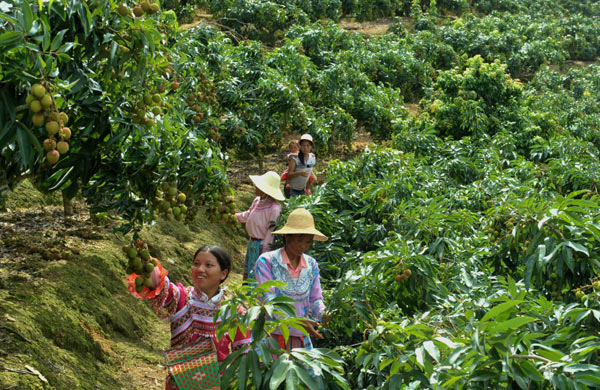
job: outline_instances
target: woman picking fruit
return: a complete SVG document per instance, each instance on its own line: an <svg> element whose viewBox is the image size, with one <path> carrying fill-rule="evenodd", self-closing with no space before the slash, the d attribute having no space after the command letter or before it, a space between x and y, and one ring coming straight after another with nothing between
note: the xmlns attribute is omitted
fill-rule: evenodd
<svg viewBox="0 0 600 390"><path fill-rule="evenodd" d="M246 230L250 238L248 245L245 259L243 280L249 279L255 279L255 267L256 261L261 254L270 250L270 246L273 240L272 233L273 229L271 226L279 217L281 210L281 206L278 201L282 201L285 199L280 187L280 178L278 174L270 170L261 176L249 175L256 188L256 197L248 210L235 214L238 221L245 224Z"/></svg>
<svg viewBox="0 0 600 390"><path fill-rule="evenodd" d="M305 318L304 326L309 335L319 338L323 337L316 329L323 316L325 310L319 277L319 268L315 259L305 253L311 247L313 240L326 241L327 237L315 228L313 216L305 208L298 208L290 213L286 225L272 234L283 234L285 243L284 247L261 255L256 264L256 275L258 284L270 280L279 280L288 284L285 288L273 288L263 299L267 301L279 296L285 296L293 298L297 316ZM289 351L293 348L312 348L311 338L298 330L291 327L287 343L279 329L274 332L275 337L281 347Z"/></svg>
<svg viewBox="0 0 600 390"><path fill-rule="evenodd" d="M227 278L231 268L231 257L227 251L217 246L203 246L195 253L191 272L194 286L187 287L171 282L167 276L167 272L158 261L150 276L151 286L146 288L140 293L135 292L135 280L128 278L130 284L129 289L135 296L149 300L159 317L169 319L171 330L171 348L165 352L169 372L166 384L166 390L203 389L220 389L220 370L218 364L226 358L230 352L248 346L251 340L249 335L243 335L238 328L233 343L227 334L217 341L215 330L219 322L214 323L213 318L220 307L224 291L220 284Z"/></svg>

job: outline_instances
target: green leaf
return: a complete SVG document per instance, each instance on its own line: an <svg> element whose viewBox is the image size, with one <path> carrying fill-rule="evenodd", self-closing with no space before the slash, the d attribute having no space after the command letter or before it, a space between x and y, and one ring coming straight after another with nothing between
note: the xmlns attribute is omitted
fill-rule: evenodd
<svg viewBox="0 0 600 390"><path fill-rule="evenodd" d="M578 372L574 374L575 377L578 383L579 383L595 387L595 388L600 387L600 376L597 374L589 374L587 373L583 374Z"/></svg>
<svg viewBox="0 0 600 390"><path fill-rule="evenodd" d="M248 353L248 357L252 373L254 386L258 389L261 388L262 378L262 372L260 368L260 363L258 355L255 350L251 349Z"/></svg>
<svg viewBox="0 0 600 390"><path fill-rule="evenodd" d="M436 336L434 340L435 340L449 347L449 348L453 350L461 346L463 346L463 344L459 343L457 343L445 337L439 336L437 337Z"/></svg>
<svg viewBox="0 0 600 390"><path fill-rule="evenodd" d="M527 360L522 360L519 364L521 368L531 380L539 382L543 381L544 379L543 375L542 375L534 364Z"/></svg>
<svg viewBox="0 0 600 390"><path fill-rule="evenodd" d="M18 22L17 19L14 18L9 16L8 15L1 12L0 13L0 19L4 19L11 23L11 24L16 25L17 25Z"/></svg>
<svg viewBox="0 0 600 390"><path fill-rule="evenodd" d="M61 46L62 42L64 36L67 31L67 29L63 29L56 34L50 46L50 50L53 51L57 51L60 46Z"/></svg>
<svg viewBox="0 0 600 390"><path fill-rule="evenodd" d="M23 164L29 169L33 169L34 156L32 147L30 139L30 130L25 127L19 122L18 122L20 126L17 129L17 141L21 157Z"/></svg>
<svg viewBox="0 0 600 390"><path fill-rule="evenodd" d="M523 302L522 300L512 300L510 301L504 302L496 306L491 309L484 315L480 321L481 322L485 322L491 319L495 319L496 316Z"/></svg>
<svg viewBox="0 0 600 390"><path fill-rule="evenodd" d="M0 147L2 147L7 144L9 140L11 140L14 135L13 124L13 122L7 121L4 125L2 129L0 131Z"/></svg>
<svg viewBox="0 0 600 390"><path fill-rule="evenodd" d="M423 368L425 368L425 364L426 356L424 352L424 348L422 346L415 349L415 355L417 363Z"/></svg>
<svg viewBox="0 0 600 390"><path fill-rule="evenodd" d="M21 32L15 31L8 31L0 34L0 48L6 50L19 45L23 43L23 36Z"/></svg>
<svg viewBox="0 0 600 390"><path fill-rule="evenodd" d="M303 367L299 365L298 365L294 367L294 369L300 380L303 384L305 384L308 389L316 389L320 387L313 377L311 377L307 370Z"/></svg>
<svg viewBox="0 0 600 390"><path fill-rule="evenodd" d="M289 360L284 360L280 357L276 362L270 381L269 386L270 390L276 390L279 386L285 379L287 373L290 368Z"/></svg>
<svg viewBox="0 0 600 390"><path fill-rule="evenodd" d="M525 286L529 288L531 281L537 258L534 253L527 258L526 266L524 276L524 280Z"/></svg>
<svg viewBox="0 0 600 390"><path fill-rule="evenodd" d="M50 46L50 36L51 32L46 20L42 20L43 35L42 42L42 47L44 51L47 51Z"/></svg>
<svg viewBox="0 0 600 390"><path fill-rule="evenodd" d="M535 349L536 349L536 353L541 356L553 361L556 362L560 361L565 355L565 354L558 350L548 346L541 344L535 343L530 346Z"/></svg>
<svg viewBox="0 0 600 390"><path fill-rule="evenodd" d="M79 14L80 22L84 30L85 37L86 37L90 34L92 25L91 22L91 16L87 5L84 1L80 1L82 2L79 2L79 7L77 11L78 16Z"/></svg>
<svg viewBox="0 0 600 390"><path fill-rule="evenodd" d="M498 324L489 328L489 332L500 332L511 329L516 329L521 327L531 322L536 321L536 318L531 317L527 316L522 316L513 318Z"/></svg>
<svg viewBox="0 0 600 390"><path fill-rule="evenodd" d="M246 388L248 373L248 361L249 357L250 356L246 355L245 356L241 356L239 359L241 360L238 371L237 370L238 376L238 390L245 390Z"/></svg>
<svg viewBox="0 0 600 390"><path fill-rule="evenodd" d="M287 344L288 338L289 340L289 330L288 326L284 324L280 324L279 328L281 331L285 341Z"/></svg>
<svg viewBox="0 0 600 390"><path fill-rule="evenodd" d="M577 364L571 364L564 367L563 370L564 372L573 373L584 371L591 371L600 374L600 367L596 365L590 364L583 364L579 363Z"/></svg>
<svg viewBox="0 0 600 390"><path fill-rule="evenodd" d="M463 378L463 376L454 376L442 384L442 387L450 387ZM390 387L390 389L394 389L397 388L399 389L401 387Z"/></svg>
<svg viewBox="0 0 600 390"><path fill-rule="evenodd" d="M286 376L285 385L286 390L297 390L298 388L298 377L296 373L296 367L292 367L292 369L288 371Z"/></svg>
<svg viewBox="0 0 600 390"><path fill-rule="evenodd" d="M430 356L437 362L439 362L440 358L440 354L439 350L436 345L432 341L428 340L423 343L423 346Z"/></svg>
<svg viewBox="0 0 600 390"><path fill-rule="evenodd" d="M29 3L29 1L22 1L21 3L21 7L23 14L24 19L23 32L28 33L31 29L33 25L33 19L34 17L33 12Z"/></svg>
<svg viewBox="0 0 600 390"><path fill-rule="evenodd" d="M264 329L266 318L265 314L261 314L253 325L251 333L252 338L254 341L258 341L262 339L264 336Z"/></svg>
<svg viewBox="0 0 600 390"><path fill-rule="evenodd" d="M572 241L567 241L567 246L578 252L584 253L588 256L589 256L589 252L587 248L580 244Z"/></svg>

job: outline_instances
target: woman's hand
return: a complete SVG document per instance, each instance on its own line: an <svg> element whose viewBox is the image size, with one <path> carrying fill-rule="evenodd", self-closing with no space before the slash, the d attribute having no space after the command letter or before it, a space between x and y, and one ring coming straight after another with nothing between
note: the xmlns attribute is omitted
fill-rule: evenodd
<svg viewBox="0 0 600 390"><path fill-rule="evenodd" d="M162 278L161 277L161 272L158 266L155 266L154 269L151 274L150 279L152 284L151 286L151 290L154 290L160 283Z"/></svg>
<svg viewBox="0 0 600 390"><path fill-rule="evenodd" d="M312 320L308 319L303 319L303 325L311 337L312 336L321 339L323 338L323 335L316 329L319 325L318 323Z"/></svg>
<svg viewBox="0 0 600 390"><path fill-rule="evenodd" d="M310 176L310 172L308 171L300 171L297 173L301 176L308 177Z"/></svg>

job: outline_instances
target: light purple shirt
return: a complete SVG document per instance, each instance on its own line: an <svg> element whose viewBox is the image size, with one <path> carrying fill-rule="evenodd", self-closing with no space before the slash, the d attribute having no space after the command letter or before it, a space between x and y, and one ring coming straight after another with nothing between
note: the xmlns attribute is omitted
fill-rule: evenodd
<svg viewBox="0 0 600 390"><path fill-rule="evenodd" d="M264 301L268 301L278 296L287 296L294 299L294 304L297 317L309 318L320 322L325 309L319 277L319 269L316 260L307 254L303 254L306 263L306 267L301 269L300 274L297 278L293 278L286 264L284 264L282 254L283 248L282 248L262 254L257 261L256 266L256 279L259 284L268 280L279 280L287 283L287 287L281 288L273 288L270 293L265 294ZM302 332L290 327L290 335L295 336L305 336ZM281 333L278 328L274 333Z"/></svg>

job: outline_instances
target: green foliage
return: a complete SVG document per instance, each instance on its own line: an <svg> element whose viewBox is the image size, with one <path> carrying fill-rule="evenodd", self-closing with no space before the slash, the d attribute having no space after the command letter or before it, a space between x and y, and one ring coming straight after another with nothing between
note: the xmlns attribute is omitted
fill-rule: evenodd
<svg viewBox="0 0 600 390"><path fill-rule="evenodd" d="M285 382L285 389L312 389L320 387L327 383L335 384L336 388L349 389L346 381L343 376L344 372L340 359L332 350L295 348L288 352L282 349L271 335L278 328L287 340L291 327L306 333L302 325L302 318L296 317L293 298L281 296L265 302L261 298L272 289L285 287L285 283L278 281L267 281L255 287L245 285L235 290L234 295L223 304L215 316L223 319L217 328L217 337L234 337L238 328L244 335L248 331L252 337L252 341L247 350L241 349L229 355L222 363L226 370L222 378L222 387L234 386L240 389L266 389L277 390Z"/></svg>
<svg viewBox="0 0 600 390"><path fill-rule="evenodd" d="M464 69L457 69L441 72L433 88L433 93L424 103L428 112L436 121L435 126L440 136L451 136L455 138L463 137L468 135L478 139L503 131L518 133L522 131L526 117L523 111L522 87L518 83L512 80L505 74L505 66L498 61L489 64L484 62L481 57L477 56L468 60Z"/></svg>

